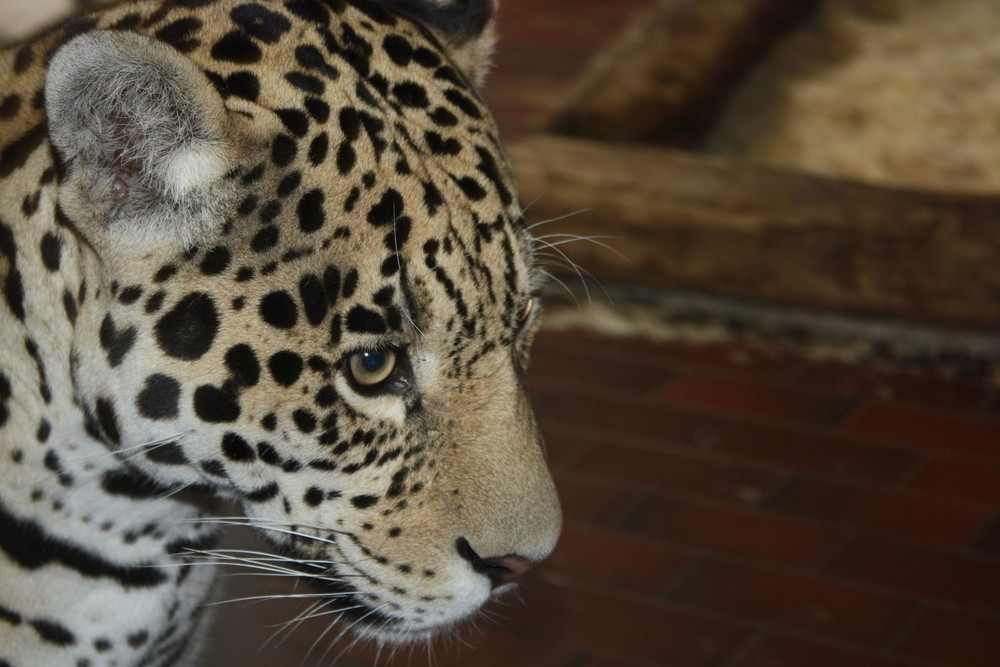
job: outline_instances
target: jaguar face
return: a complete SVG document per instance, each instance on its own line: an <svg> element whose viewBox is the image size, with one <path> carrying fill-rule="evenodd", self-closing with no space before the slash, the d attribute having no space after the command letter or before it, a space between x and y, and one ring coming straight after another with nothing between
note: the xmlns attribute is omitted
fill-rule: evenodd
<svg viewBox="0 0 1000 667"><path fill-rule="evenodd" d="M58 213L82 232L98 281L81 289L73 349L73 381L95 436L116 451L146 489L202 488L240 500L249 522L274 546L274 560L251 560L243 564L299 573L319 586L313 611L341 612L378 639L419 639L469 616L514 577L551 553L561 525L558 503L523 380L530 341L538 322L533 244L523 222L495 129L469 81L477 78L490 23L467 9L462 30L440 33L433 12L413 12L421 4L400 2L401 14L369 2L253 3L219 0L210 20L194 20L180 2L142 24L155 36L187 20L184 49L132 31L94 30L69 41L53 57L45 92L53 140L65 170ZM102 481L107 491L123 486L118 473Z"/></svg>

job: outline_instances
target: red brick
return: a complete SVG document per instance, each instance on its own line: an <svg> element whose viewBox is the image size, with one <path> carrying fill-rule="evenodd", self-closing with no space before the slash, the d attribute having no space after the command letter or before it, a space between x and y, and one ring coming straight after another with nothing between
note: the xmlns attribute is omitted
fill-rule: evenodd
<svg viewBox="0 0 1000 667"><path fill-rule="evenodd" d="M628 356L604 353L599 355L592 351L569 347L557 350L537 345L533 353L528 373L529 386L533 388L538 385L568 385L572 387L583 384L592 389L607 390L622 396L635 395L645 395L664 385L672 379L673 371L666 367L646 360Z"/></svg>
<svg viewBox="0 0 1000 667"><path fill-rule="evenodd" d="M909 667L913 664L908 661L876 655L871 653L834 646L810 640L774 635L764 637L743 659L736 663L733 667Z"/></svg>
<svg viewBox="0 0 1000 667"><path fill-rule="evenodd" d="M551 470L558 471L568 467L597 441L592 438L581 438L577 432L567 429L561 425L544 424L541 426L544 439L547 462Z"/></svg>
<svg viewBox="0 0 1000 667"><path fill-rule="evenodd" d="M686 368L693 371L699 370L708 370L730 377L740 377L750 379L757 379L761 377L782 378L789 373L790 361L795 358L781 351L736 340L720 342L702 342L678 340L658 343L658 351L673 358L680 368Z"/></svg>
<svg viewBox="0 0 1000 667"><path fill-rule="evenodd" d="M638 510L628 526L636 532L675 546L739 555L790 566L806 566L818 562L840 543L840 537L836 532L819 527L809 522L744 509L676 499L655 498Z"/></svg>
<svg viewBox="0 0 1000 667"><path fill-rule="evenodd" d="M811 519L832 522L841 526L862 528L868 531L931 545L959 547L967 545L982 529L990 515L985 511L939 501L905 492L886 491L860 485L839 483L800 478L792 481L780 490L767 504L768 509Z"/></svg>
<svg viewBox="0 0 1000 667"><path fill-rule="evenodd" d="M669 665L673 667L716 666L731 653L746 632L735 624L682 612L663 604L628 598L551 582L545 583L532 583L524 588L525 611L505 624L507 631L529 640L539 640L601 658L652 665Z"/></svg>
<svg viewBox="0 0 1000 667"><path fill-rule="evenodd" d="M643 399L616 397L605 392L597 393L578 388L541 388L536 385L531 393L538 417L543 430L559 428L610 434L626 439L636 438L656 442L672 440L693 441L702 430L708 420L703 416L679 410L669 410L651 401Z"/></svg>
<svg viewBox="0 0 1000 667"><path fill-rule="evenodd" d="M994 618L986 618L936 609L925 611L902 640L897 644L896 649L899 653L925 659L938 660L951 665L960 665L964 667L995 667L1000 664L1000 623Z"/></svg>
<svg viewBox="0 0 1000 667"><path fill-rule="evenodd" d="M635 337L628 351L632 354L667 360L677 368L695 372L708 371L729 377L757 379L763 376L782 377L788 373L790 361L794 358L783 351L738 340L714 341L697 341L680 339L661 341L653 341Z"/></svg>
<svg viewBox="0 0 1000 667"><path fill-rule="evenodd" d="M830 475L852 477L881 482L891 482L900 479L911 470L917 457L914 452L901 448L859 442L844 438L832 437L804 429L752 423L700 414L695 411L658 405L649 400L623 399L608 395L598 395L579 389L562 388L535 392L534 397L539 420L545 432L573 431L612 436L619 442L694 448L704 452L732 457L735 463L765 464Z"/></svg>
<svg viewBox="0 0 1000 667"><path fill-rule="evenodd" d="M304 652L279 654L289 656L279 661L268 655L255 656L252 662L238 662L226 663L241 667L273 667L277 665L293 667L300 665L304 667L365 667L369 666L388 667L415 667L419 665L432 665L436 667L509 667L513 665L530 665L534 667L578 667L580 658L578 653L549 643L539 638L528 640L503 631L498 625L485 630L462 625L449 635L437 639L429 646L420 643L398 647L381 647L363 643L346 650L354 638L346 638L338 642L335 649L330 651L324 660L318 660L325 649L315 652L311 660L303 661ZM330 659L341 655L334 663ZM503 620L494 621L502 626ZM215 666L219 663L206 663Z"/></svg>
<svg viewBox="0 0 1000 667"><path fill-rule="evenodd" d="M679 340L655 341L640 337L611 337L577 332L550 332L541 333L536 343L536 349L549 349L562 350L568 348L589 350L598 355L619 355L677 369L691 371L707 371L727 377L758 379L762 377L776 378L788 373L792 357L775 349L751 345L740 341L704 342Z"/></svg>
<svg viewBox="0 0 1000 667"><path fill-rule="evenodd" d="M962 453L1000 460L1000 420L991 419L952 412L935 411L926 407L918 407L889 402L875 402L862 409L843 426L842 432L859 438L886 443L902 443L957 453Z"/></svg>
<svg viewBox="0 0 1000 667"><path fill-rule="evenodd" d="M954 381L922 374L889 374L874 390L871 395L876 398L889 399L901 403L927 407L933 409L964 412L973 411L980 412L979 407L987 404L995 390L985 383Z"/></svg>
<svg viewBox="0 0 1000 667"><path fill-rule="evenodd" d="M912 489L925 493L977 503L993 509L1000 509L1000 463L991 463L935 458L926 462L910 485Z"/></svg>
<svg viewBox="0 0 1000 667"><path fill-rule="evenodd" d="M589 481L572 478L556 472L555 478L560 501L566 523L580 522L601 525L610 524L624 512L639 502L639 496L629 489L623 489L600 480Z"/></svg>
<svg viewBox="0 0 1000 667"><path fill-rule="evenodd" d="M995 557L1000 556L1000 517L995 517L986 527L976 540L973 546L975 550L983 554Z"/></svg>
<svg viewBox="0 0 1000 667"><path fill-rule="evenodd" d="M526 639L504 631L504 621L500 620L488 627L477 627L461 626L451 637L444 637L434 642L430 651L422 644L400 647L395 649L364 645L349 651L335 663L336 667L359 667L371 665L381 667L415 667L421 665L432 665L436 667L506 667L529 664L535 667L576 667L579 663L579 654L536 638ZM261 667L277 665L296 667L297 661L284 663L261 663ZM326 667L332 663L327 661L315 667Z"/></svg>
<svg viewBox="0 0 1000 667"><path fill-rule="evenodd" d="M958 381L929 375L925 373L905 373L855 364L848 364L837 362L814 362L800 365L792 381L793 386L822 387L826 391L844 395L892 400L904 403L915 403L959 410L967 410L987 401L994 390L983 382Z"/></svg>
<svg viewBox="0 0 1000 667"><path fill-rule="evenodd" d="M594 658L576 666L577 667L647 667L644 665L639 665L638 663L628 662L598 658Z"/></svg>
<svg viewBox="0 0 1000 667"><path fill-rule="evenodd" d="M791 372L788 382L790 386L809 388L822 387L824 391L840 395L860 397L892 397L884 383L891 375L869 367L835 361L814 361L798 364Z"/></svg>
<svg viewBox="0 0 1000 667"><path fill-rule="evenodd" d="M731 415L803 425L821 427L833 425L845 416L851 405L850 401L838 397L791 388L773 386L760 382L731 378L723 378L702 374L683 375L657 394L669 405L689 407L716 414Z"/></svg>
<svg viewBox="0 0 1000 667"><path fill-rule="evenodd" d="M688 562L688 556L647 540L637 539L596 530L569 526L564 530L556 550L545 565L545 574L550 577L564 578L585 586L602 587L639 595L656 595Z"/></svg>
<svg viewBox="0 0 1000 667"><path fill-rule="evenodd" d="M712 609L736 616L750 623L766 622L795 630L802 630L874 646L886 641L911 615L914 605L897 598L869 593L811 576L786 574L751 566L709 561L672 597L677 601L700 608Z"/></svg>
<svg viewBox="0 0 1000 667"><path fill-rule="evenodd" d="M831 564L828 569L831 573L929 601L942 601L995 612L1000 606L1000 565L996 561L965 556L960 554L896 544L873 538L861 538L849 545Z"/></svg>
<svg viewBox="0 0 1000 667"><path fill-rule="evenodd" d="M890 484L904 477L914 467L917 454L903 448L869 444L842 437L832 437L812 431L755 424L720 421L702 431L702 449L732 456L741 460L768 463L803 472Z"/></svg>
<svg viewBox="0 0 1000 667"><path fill-rule="evenodd" d="M619 439L608 435L596 436L580 436L576 441L586 443L585 450L564 467L567 472L585 477L598 478L629 485L634 489L648 492L693 495L746 504L758 503L784 477L776 471L713 460L697 452L679 452L612 444Z"/></svg>

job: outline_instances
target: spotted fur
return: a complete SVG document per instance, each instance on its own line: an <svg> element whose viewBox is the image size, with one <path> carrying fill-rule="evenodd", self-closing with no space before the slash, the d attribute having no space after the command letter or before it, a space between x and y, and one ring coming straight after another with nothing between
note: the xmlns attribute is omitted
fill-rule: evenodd
<svg viewBox="0 0 1000 667"><path fill-rule="evenodd" d="M522 380L536 319L537 270L497 131L475 92L493 43L493 2L482 0L146 0L87 15L24 45L0 52L0 424L0 667L188 664L196 653L198 616L211 585L216 531L226 521L255 525L273 548L273 558L243 564L306 577L323 593L312 610L341 614L363 634L390 642L422 639L471 615L516 573L550 553L559 531L560 512ZM246 518L213 518L208 497L236 499Z"/></svg>

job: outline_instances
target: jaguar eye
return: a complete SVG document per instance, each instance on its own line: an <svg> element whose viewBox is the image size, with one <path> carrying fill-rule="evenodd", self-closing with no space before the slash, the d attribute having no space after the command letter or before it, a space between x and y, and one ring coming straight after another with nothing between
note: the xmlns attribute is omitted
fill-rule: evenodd
<svg viewBox="0 0 1000 667"><path fill-rule="evenodd" d="M522 322L526 321L532 312L534 308L535 302L534 298L529 298L520 316L520 321Z"/></svg>
<svg viewBox="0 0 1000 667"><path fill-rule="evenodd" d="M397 365L397 354L391 350L365 350L354 354L349 358L348 367L352 380L359 385L365 387L372 387L383 382L391 376Z"/></svg>

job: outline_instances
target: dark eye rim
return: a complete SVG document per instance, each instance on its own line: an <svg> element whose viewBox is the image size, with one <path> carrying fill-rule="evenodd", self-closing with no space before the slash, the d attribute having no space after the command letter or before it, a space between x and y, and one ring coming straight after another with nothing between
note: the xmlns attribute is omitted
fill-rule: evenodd
<svg viewBox="0 0 1000 667"><path fill-rule="evenodd" d="M345 355L340 364L341 372L352 389L361 396L374 397L386 395L402 396L408 393L413 386L413 378L408 356L404 348L392 346L384 347L370 347L353 350ZM390 352L394 354L396 359L395 368L381 381L374 384L365 384L356 379L350 361L358 355L371 352Z"/></svg>

